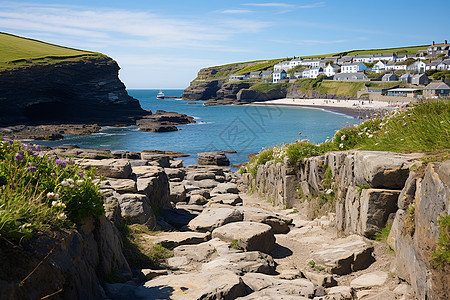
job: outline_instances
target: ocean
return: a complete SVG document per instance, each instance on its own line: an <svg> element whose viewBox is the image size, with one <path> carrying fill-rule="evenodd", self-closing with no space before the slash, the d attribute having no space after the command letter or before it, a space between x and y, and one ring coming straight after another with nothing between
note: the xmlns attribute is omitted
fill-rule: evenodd
<svg viewBox="0 0 450 300"><path fill-rule="evenodd" d="M146 89L144 90L128 90L129 94L139 100L142 107L154 111L158 110L173 111L195 117L196 123L178 126L179 131L158 133L140 131L134 126L120 128L114 127L103 127L99 133L86 136L65 135L63 140L55 141L44 141L40 143L51 146L64 145L76 145L83 148L105 148L113 150L127 150L131 151L152 150L166 150L177 151L191 155L183 159L186 165L197 163L196 154L200 152L223 150L233 150L238 153L227 154L232 164L238 164L248 161L247 155L278 144L293 142L299 138L306 139L319 144L329 137L333 136L336 130L359 122L359 120L350 116L318 109L294 107L254 106L203 106L203 101L186 101L178 99L155 99L159 90ZM183 90L163 90L165 96L181 97Z"/></svg>

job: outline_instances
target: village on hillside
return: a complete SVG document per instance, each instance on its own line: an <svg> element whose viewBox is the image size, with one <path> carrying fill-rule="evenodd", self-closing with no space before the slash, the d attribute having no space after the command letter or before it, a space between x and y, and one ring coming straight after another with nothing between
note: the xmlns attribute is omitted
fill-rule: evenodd
<svg viewBox="0 0 450 300"><path fill-rule="evenodd" d="M373 90L367 89L367 92L379 93L384 96L425 98L450 97L450 87L445 80L445 73L440 80L433 80L427 76L439 72L450 73L450 44L446 41L440 44L433 43L425 50L419 50L414 54L404 54L400 51L386 54L354 55L344 56L340 55L318 58L296 58L282 61L274 65L272 70L250 72L246 74L233 74L229 76L229 81L253 80L260 80L267 83L282 83L286 82L293 83L300 79L308 78L313 79L323 76L325 80L356 82L372 81L389 82L398 82L403 84L386 90Z"/></svg>

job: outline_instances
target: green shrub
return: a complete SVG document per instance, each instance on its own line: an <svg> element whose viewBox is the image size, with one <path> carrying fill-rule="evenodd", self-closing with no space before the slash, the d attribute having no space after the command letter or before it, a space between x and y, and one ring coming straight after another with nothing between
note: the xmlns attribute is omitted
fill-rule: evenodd
<svg viewBox="0 0 450 300"><path fill-rule="evenodd" d="M60 228L69 228L77 225L81 225L83 220L88 217L98 217L104 213L102 199L98 185L93 182L94 170L86 171L77 166L48 155L42 156L39 151L39 146L31 146L7 139L0 142L0 237L13 241L19 241L30 238L34 232Z"/></svg>
<svg viewBox="0 0 450 300"><path fill-rule="evenodd" d="M387 224L379 233L375 234L375 240L378 241L386 243L392 227L392 224Z"/></svg>

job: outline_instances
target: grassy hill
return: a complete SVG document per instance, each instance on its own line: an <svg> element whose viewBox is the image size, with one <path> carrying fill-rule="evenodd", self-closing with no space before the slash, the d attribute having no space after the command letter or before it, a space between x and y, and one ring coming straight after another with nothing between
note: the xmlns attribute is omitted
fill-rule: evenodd
<svg viewBox="0 0 450 300"><path fill-rule="evenodd" d="M11 34L0 32L0 70L13 69L22 66L37 64L50 64L59 62L65 60L76 60L88 56L97 56L103 54L88 51L84 51L56 45L40 41L17 36Z"/></svg>

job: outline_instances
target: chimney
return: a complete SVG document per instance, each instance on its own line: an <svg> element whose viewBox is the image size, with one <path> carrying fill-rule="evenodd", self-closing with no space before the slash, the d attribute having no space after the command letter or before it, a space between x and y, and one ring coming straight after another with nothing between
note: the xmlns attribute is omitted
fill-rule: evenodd
<svg viewBox="0 0 450 300"><path fill-rule="evenodd" d="M447 40L445 40L445 44L447 44Z"/></svg>
<svg viewBox="0 0 450 300"><path fill-rule="evenodd" d="M433 47L435 45L435 41L433 41L432 43Z"/></svg>

